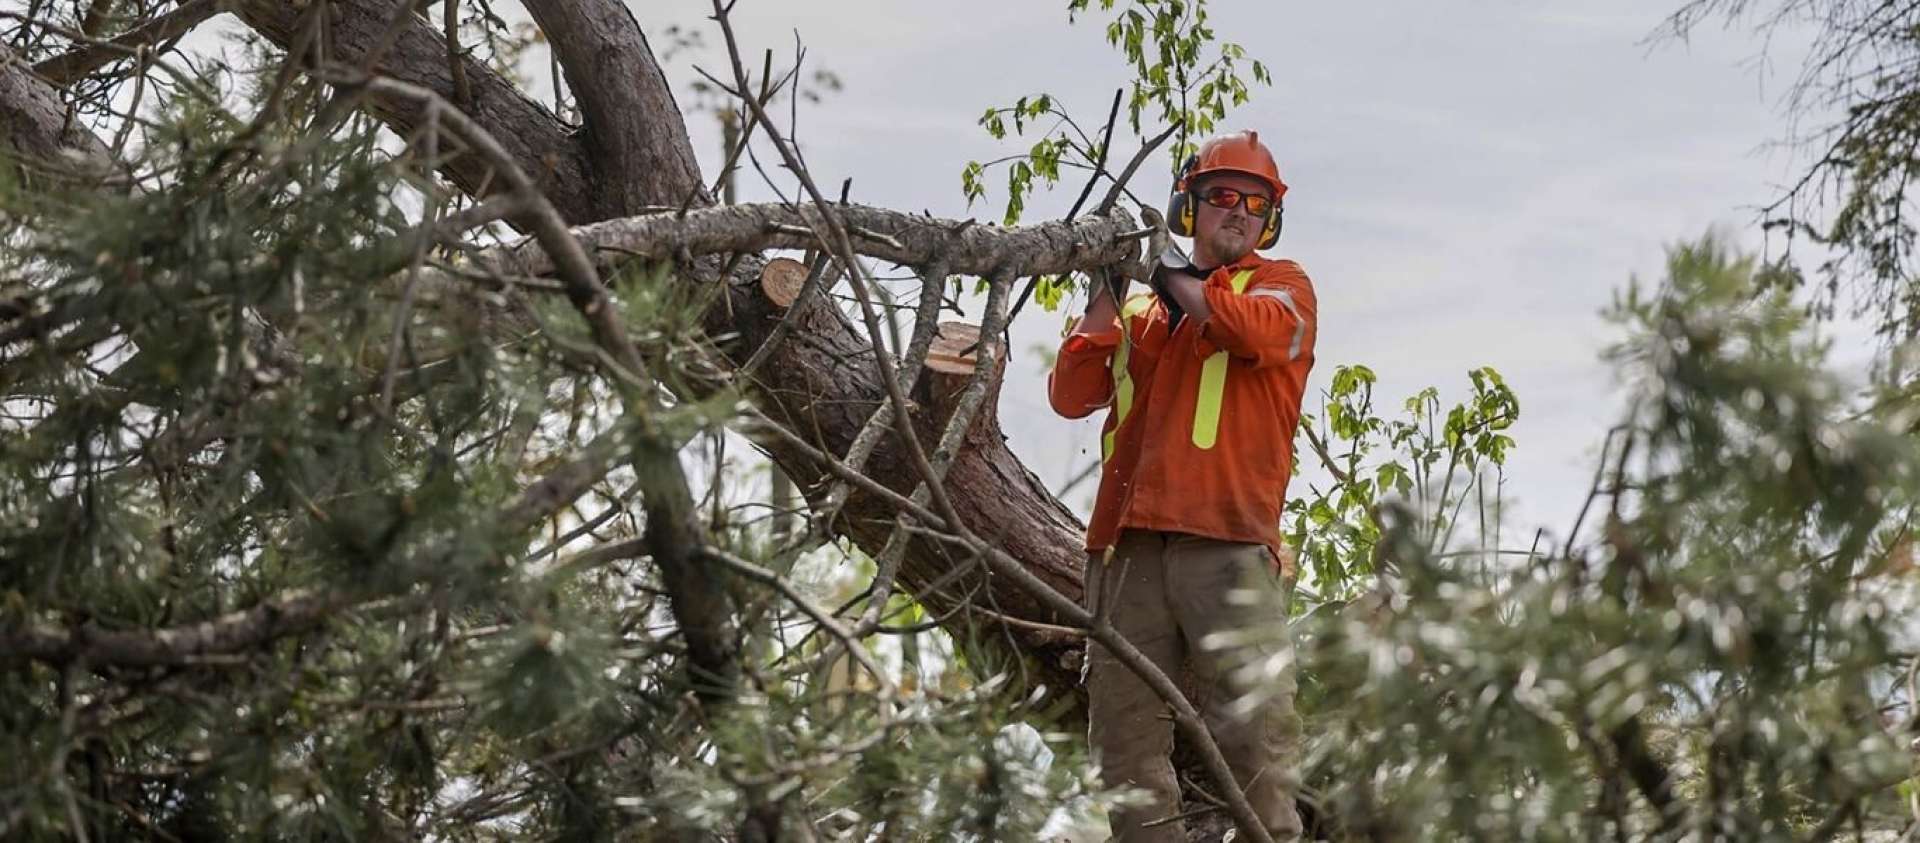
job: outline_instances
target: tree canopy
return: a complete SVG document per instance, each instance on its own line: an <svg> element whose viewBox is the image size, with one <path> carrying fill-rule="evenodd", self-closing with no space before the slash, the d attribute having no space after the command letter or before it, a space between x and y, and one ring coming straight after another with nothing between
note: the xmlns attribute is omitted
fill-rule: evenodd
<svg viewBox="0 0 1920 843"><path fill-rule="evenodd" d="M778 105L840 83L796 55L751 54L718 1L700 29L717 43L697 108L682 108L641 25L620 0L525 0L525 22L478 2L38 0L0 5L0 798L0 838L1024 840L1069 833L1113 801L1086 758L1080 669L1089 639L1114 647L1173 707L1188 807L1206 840L1250 815L1186 697L1081 604L1081 523L1008 449L996 408L1010 324L1030 299L1049 309L1108 275L1137 276L1168 235L1133 178L1175 161L1272 77L1262 59L1215 35L1201 0L1072 0L1065 12L1101 27L1120 68L1101 123L1043 91L981 113L982 133L1020 146L1010 158L966 164L956 189L1000 224L866 205L814 178ZM1676 244L1660 279L1622 285L1610 361L1632 385L1579 517L1554 541L1504 522L1502 474L1523 400L1492 367L1382 409L1374 367L1339 360L1296 445L1331 480L1296 489L1284 526L1300 563L1287 619L1244 634L1296 638L1297 661L1238 666L1259 681L1297 670L1309 738L1302 803L1315 836L1330 840L1828 840L1916 828L1914 579L1915 393L1893 346L1864 390L1834 370L1793 255L1747 255L1725 235ZM1904 135L1867 102L1814 169L1855 187L1822 239L1867 262L1827 264L1832 277L1869 279L1889 337L1908 337ZM1829 42L1808 73L1902 38L1902 16L1828 3ZM764 157L803 186L785 201L735 205L728 183ZM685 123L718 115L729 126L720 173L701 173ZM1033 191L1080 186L1064 218L1022 222ZM231 13L242 29L238 49L210 50L193 38ZM1702 2L1675 16L1677 32L1746 5ZM1912 95L1910 74L1880 70L1875 103ZM544 97L521 69L545 50L559 78ZM767 494L766 470L791 479L803 501ZM961 299L978 302L976 325L947 318Z"/></svg>

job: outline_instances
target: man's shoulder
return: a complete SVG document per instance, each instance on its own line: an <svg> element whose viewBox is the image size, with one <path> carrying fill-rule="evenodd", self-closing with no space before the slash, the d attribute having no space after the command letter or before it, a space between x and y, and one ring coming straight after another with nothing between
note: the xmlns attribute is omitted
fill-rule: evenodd
<svg viewBox="0 0 1920 843"><path fill-rule="evenodd" d="M1263 257L1251 281L1253 287L1290 287L1300 289L1310 295L1314 292L1311 280L1302 266L1292 259L1268 259Z"/></svg>

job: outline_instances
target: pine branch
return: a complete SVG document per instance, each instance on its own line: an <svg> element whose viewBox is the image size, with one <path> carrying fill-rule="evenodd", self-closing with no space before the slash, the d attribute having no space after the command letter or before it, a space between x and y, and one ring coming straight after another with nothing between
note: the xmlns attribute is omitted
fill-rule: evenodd
<svg viewBox="0 0 1920 843"><path fill-rule="evenodd" d="M323 624L344 609L394 596L401 591L358 593L296 589L264 600L253 607L204 621L159 629L106 631L86 622L67 629L45 624L30 624L10 630L0 629L0 662L35 660L55 664L82 662L91 665L153 666L194 664L213 656L240 653ZM601 480L625 451L626 430L615 428L596 437L577 456L528 487L512 503L484 522L506 534L524 532L578 498ZM422 571L449 571L459 567L458 559L446 558L463 544L451 539L423 556L434 561L420 565Z"/></svg>

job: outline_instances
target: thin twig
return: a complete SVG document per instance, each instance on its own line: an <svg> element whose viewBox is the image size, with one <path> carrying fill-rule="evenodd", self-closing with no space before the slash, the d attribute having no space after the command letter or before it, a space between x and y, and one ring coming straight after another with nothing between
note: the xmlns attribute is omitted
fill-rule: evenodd
<svg viewBox="0 0 1920 843"><path fill-rule="evenodd" d="M1112 209L1118 202L1120 196L1126 193L1128 183L1145 160L1163 143L1185 124L1182 120L1176 120L1161 133L1152 138L1138 150L1128 164L1115 179L1112 187L1094 211L1094 215L1101 215Z"/></svg>
<svg viewBox="0 0 1920 843"><path fill-rule="evenodd" d="M710 545L703 545L694 551L697 556L725 565L750 579L773 588L841 642L845 649L864 667L871 673L880 686L880 697L883 702L898 697L898 690L885 671L856 639L827 612L800 593L783 577Z"/></svg>
<svg viewBox="0 0 1920 843"><path fill-rule="evenodd" d="M757 100L743 97L790 170L800 182L820 212L827 230L826 244L849 270L849 279L869 334L881 380L895 409L895 425L918 475L931 482L935 474L911 421L906 397L882 344L882 331L866 285L870 282L863 265L857 260L847 232L834 208L822 194L794 150L779 134L770 118ZM748 82L740 57L739 47L722 0L713 0L716 21L722 29L738 90L746 91ZM941 486L935 483L929 487L936 510L957 521L957 511Z"/></svg>
<svg viewBox="0 0 1920 843"><path fill-rule="evenodd" d="M900 386L909 391L914 388L937 330L942 290L947 276L946 263L938 261L919 272L922 277L921 297L915 315L914 331L897 376L905 379ZM893 422L893 404L883 402L871 414L855 437L845 458L846 463L856 470L862 470L884 433ZM815 520L821 529L827 529L846 502L849 490L845 483L838 483L831 489Z"/></svg>
<svg viewBox="0 0 1920 843"><path fill-rule="evenodd" d="M1103 139L1092 168L1093 172L1064 218L1069 221L1076 217L1100 178L1105 172L1104 168L1110 152L1113 132L1115 127L1124 89L1116 89L1104 130ZM1014 302L1008 320L1009 329L1024 307L1042 276L1034 274Z"/></svg>

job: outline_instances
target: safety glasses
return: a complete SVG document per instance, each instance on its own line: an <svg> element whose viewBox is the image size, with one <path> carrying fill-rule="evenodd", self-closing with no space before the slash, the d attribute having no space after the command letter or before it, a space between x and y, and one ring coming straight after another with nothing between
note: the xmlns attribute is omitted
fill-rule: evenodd
<svg viewBox="0 0 1920 843"><path fill-rule="evenodd" d="M1273 209L1273 201L1270 197L1260 194L1243 192L1229 187L1216 186L1208 188L1202 192L1201 197L1207 204L1217 208L1230 210L1243 204L1250 215L1264 218Z"/></svg>

